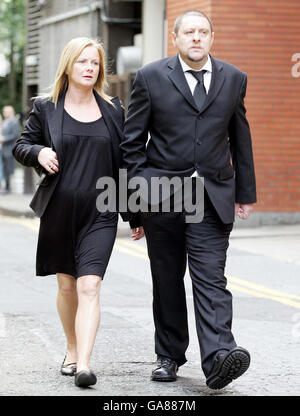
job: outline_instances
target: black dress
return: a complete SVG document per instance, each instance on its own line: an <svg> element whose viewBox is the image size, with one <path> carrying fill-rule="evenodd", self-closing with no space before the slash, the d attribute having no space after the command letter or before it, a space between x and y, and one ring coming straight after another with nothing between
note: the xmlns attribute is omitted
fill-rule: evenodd
<svg viewBox="0 0 300 416"><path fill-rule="evenodd" d="M113 177L113 162L111 138L103 117L93 122L81 122L73 118L64 110L63 129L63 160L59 160L60 178L44 214L41 218L37 251L36 268L36 276L42 276L59 273L69 274L77 278L81 276L91 274L103 277L111 254L116 235L117 228L118 214L114 212L100 213L96 207L96 200L100 192L96 187L96 183L99 178L104 176Z"/></svg>

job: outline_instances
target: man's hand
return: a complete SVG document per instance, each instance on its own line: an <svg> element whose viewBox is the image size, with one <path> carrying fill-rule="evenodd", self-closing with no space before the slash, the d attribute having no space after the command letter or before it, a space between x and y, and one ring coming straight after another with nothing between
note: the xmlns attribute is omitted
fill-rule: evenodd
<svg viewBox="0 0 300 416"><path fill-rule="evenodd" d="M249 216L251 211L253 210L253 204L245 204L235 203L235 215L242 219L248 219Z"/></svg>
<svg viewBox="0 0 300 416"><path fill-rule="evenodd" d="M141 227L133 228L131 230L131 238L134 240L138 240L144 236L144 231L143 226L139 226Z"/></svg>

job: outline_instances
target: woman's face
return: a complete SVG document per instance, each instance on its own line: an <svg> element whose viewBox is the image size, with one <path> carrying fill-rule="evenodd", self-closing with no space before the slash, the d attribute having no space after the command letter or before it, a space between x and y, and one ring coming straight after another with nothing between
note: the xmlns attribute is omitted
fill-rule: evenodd
<svg viewBox="0 0 300 416"><path fill-rule="evenodd" d="M77 59L74 64L70 75L69 76L69 84L73 84L78 87L93 88L97 80L99 74L100 66L100 60L99 53L96 47L91 45L84 48L80 55Z"/></svg>

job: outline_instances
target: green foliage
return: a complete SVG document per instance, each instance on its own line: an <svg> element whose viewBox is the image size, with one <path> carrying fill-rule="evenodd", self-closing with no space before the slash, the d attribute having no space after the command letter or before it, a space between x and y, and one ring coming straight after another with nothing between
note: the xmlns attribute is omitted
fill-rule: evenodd
<svg viewBox="0 0 300 416"><path fill-rule="evenodd" d="M1 23L0 28L0 51L5 55L11 66L9 74L5 77L0 77L0 110L6 104L10 104L14 106L17 112L22 110L22 90L23 68L23 55L25 40L25 0L1 0L0 5L0 19Z"/></svg>

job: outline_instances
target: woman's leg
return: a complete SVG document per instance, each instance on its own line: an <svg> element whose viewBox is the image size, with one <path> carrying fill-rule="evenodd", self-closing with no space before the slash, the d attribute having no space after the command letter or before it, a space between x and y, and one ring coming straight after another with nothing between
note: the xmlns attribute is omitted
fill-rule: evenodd
<svg viewBox="0 0 300 416"><path fill-rule="evenodd" d="M77 283L75 278L69 274L57 273L58 285L57 308L63 327L66 336L67 344L67 355L65 360L65 364L77 362L77 347L75 327L75 321L77 310L78 304L78 300L76 286Z"/></svg>
<svg viewBox="0 0 300 416"><path fill-rule="evenodd" d="M89 366L90 358L95 341L100 322L100 306L99 301L101 277L96 275L86 275L78 278L77 281L78 306L75 325L77 344L77 352L78 356L77 365L77 372L84 370L89 370Z"/></svg>

